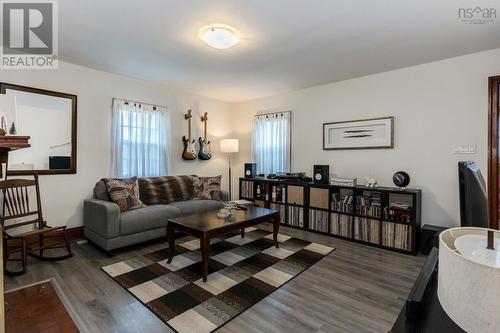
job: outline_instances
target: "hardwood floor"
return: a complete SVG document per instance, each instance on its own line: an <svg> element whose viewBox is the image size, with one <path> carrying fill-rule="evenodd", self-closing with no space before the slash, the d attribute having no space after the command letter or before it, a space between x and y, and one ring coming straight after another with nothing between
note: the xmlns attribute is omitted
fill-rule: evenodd
<svg viewBox="0 0 500 333"><path fill-rule="evenodd" d="M395 320L425 259L424 257L414 257L290 228L280 227L281 233L335 247L335 251L274 293L221 328L217 333L242 332L319 332L323 333L340 332L387 332ZM152 313L102 271L100 267L140 254L144 254L166 246L166 240L155 242L118 251L111 257L91 244L73 245L75 256L65 261L50 263L33 260L29 262L27 274L13 278L5 277L6 291L50 278L54 278L81 319L80 330L90 332L168 332L172 331ZM263 229L271 230L266 226L262 225Z"/></svg>
<svg viewBox="0 0 500 333"><path fill-rule="evenodd" d="M10 292L5 295L5 300L7 307L6 333L36 333L40 332L49 333L78 333L78 330L59 297L51 282L47 281L31 286Z"/></svg>

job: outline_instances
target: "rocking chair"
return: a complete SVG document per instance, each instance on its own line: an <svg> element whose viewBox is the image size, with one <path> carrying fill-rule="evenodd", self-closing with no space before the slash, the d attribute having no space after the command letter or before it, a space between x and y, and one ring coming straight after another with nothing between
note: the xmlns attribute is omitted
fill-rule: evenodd
<svg viewBox="0 0 500 333"><path fill-rule="evenodd" d="M3 239L4 253L3 265L5 274L12 276L24 274L27 268L27 254L40 260L51 261L57 261L72 257L71 248L67 233L66 226L55 227L51 227L43 220L40 196L38 173L33 173L34 180L24 179L12 179L0 181L0 188L3 198L2 214L0 217L0 226ZM57 248L65 248L68 253L61 256L45 256L43 251ZM8 261L22 261L22 270L12 271L7 269L7 265ZM31 210L30 206L29 193L33 186L35 190L36 204L36 210ZM20 252L20 258L11 258L12 254ZM26 229L30 224L34 230L18 230L21 229Z"/></svg>

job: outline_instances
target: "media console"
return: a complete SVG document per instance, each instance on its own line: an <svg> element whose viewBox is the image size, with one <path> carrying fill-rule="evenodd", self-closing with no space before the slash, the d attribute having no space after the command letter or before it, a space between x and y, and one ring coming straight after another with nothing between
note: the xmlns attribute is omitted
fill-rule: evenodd
<svg viewBox="0 0 500 333"><path fill-rule="evenodd" d="M329 235L336 237L408 254L416 255L419 249L421 218L421 190L415 189L402 189L388 187L342 186L304 182L254 178L240 178L239 185L240 199L252 200L259 206L279 210L282 224L288 226Z"/></svg>

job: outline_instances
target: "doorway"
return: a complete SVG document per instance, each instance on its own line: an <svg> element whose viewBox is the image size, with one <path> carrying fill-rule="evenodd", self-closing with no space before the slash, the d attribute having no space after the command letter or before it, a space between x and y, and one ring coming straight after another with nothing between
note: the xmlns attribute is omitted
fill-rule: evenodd
<svg viewBox="0 0 500 333"><path fill-rule="evenodd" d="M489 77L489 96L488 141L488 195L490 228L498 230L500 211L499 213L500 203L499 191L500 183L500 164L499 151L500 153L499 141L500 143L499 137L500 119L499 115L500 111L499 97L500 93L500 76Z"/></svg>

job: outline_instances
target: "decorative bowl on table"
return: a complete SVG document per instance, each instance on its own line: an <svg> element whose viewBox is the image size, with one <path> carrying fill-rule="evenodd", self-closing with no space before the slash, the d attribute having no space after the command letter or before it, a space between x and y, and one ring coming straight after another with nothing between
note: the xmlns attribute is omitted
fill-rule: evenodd
<svg viewBox="0 0 500 333"><path fill-rule="evenodd" d="M237 207L236 203L232 202L223 202L223 204L224 208L220 209L217 214L217 217L222 218L229 218L233 216L233 210L237 208Z"/></svg>

